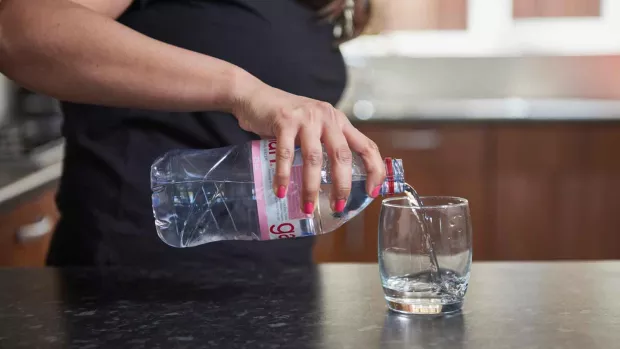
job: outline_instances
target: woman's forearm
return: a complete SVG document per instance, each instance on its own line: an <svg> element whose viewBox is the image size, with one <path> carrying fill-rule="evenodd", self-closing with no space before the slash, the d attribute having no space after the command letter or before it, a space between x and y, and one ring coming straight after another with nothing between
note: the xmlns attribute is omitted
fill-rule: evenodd
<svg viewBox="0 0 620 349"><path fill-rule="evenodd" d="M244 92L260 82L240 68L220 60L154 40L84 7L64 0L0 0L0 71L23 86L62 100L84 103L123 107L177 111L215 110L230 111L234 103Z"/></svg>

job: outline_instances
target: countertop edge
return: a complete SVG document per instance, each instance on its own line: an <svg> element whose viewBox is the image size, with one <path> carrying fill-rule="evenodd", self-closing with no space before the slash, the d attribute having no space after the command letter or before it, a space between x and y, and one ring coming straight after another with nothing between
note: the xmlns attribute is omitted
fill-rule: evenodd
<svg viewBox="0 0 620 349"><path fill-rule="evenodd" d="M387 100L377 99L364 99L352 94L338 105L338 108L352 120L357 122L380 121L454 121L473 122L569 122L620 121L620 100L557 99L498 98L478 99L473 98L455 99L438 98L434 99L420 99L404 96Z"/></svg>

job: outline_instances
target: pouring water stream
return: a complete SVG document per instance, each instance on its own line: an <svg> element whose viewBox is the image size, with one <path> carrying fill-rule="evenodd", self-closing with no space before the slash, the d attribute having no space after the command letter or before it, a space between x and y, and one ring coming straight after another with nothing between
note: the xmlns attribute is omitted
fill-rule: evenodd
<svg viewBox="0 0 620 349"><path fill-rule="evenodd" d="M430 264L431 264L430 271L430 277L432 282L440 282L439 265L435 251L435 245L431 236L426 215L423 212L415 210L414 207L422 207L423 203L419 195L411 185L405 183L405 188L404 192L408 199L409 203L412 207L412 211L418 220L422 225L422 231L426 246L429 252Z"/></svg>

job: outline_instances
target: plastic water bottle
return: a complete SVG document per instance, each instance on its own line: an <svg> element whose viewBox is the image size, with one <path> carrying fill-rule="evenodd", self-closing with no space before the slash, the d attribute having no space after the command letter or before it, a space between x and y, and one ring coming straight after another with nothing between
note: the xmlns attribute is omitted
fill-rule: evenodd
<svg viewBox="0 0 620 349"><path fill-rule="evenodd" d="M322 172L322 183L313 215L305 215L301 209L302 173L302 158L300 149L296 150L286 197L280 200L273 192L273 176L275 172L276 140L259 140L236 146L207 150L179 150L168 152L153 163L151 171L152 204L158 236L167 244L174 247L189 247L220 240L265 240L311 236L331 232L352 218L369 205L372 200L366 193L366 173L361 157L353 153L352 188L343 213L332 212L330 204L331 178L329 159L325 151ZM385 162L388 176L380 191L381 196L399 193L404 191L404 175L402 161L388 158Z"/></svg>

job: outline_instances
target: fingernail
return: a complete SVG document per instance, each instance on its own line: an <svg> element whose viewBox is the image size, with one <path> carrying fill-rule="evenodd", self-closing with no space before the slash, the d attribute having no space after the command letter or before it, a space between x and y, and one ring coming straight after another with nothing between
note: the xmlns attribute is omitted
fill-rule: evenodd
<svg viewBox="0 0 620 349"><path fill-rule="evenodd" d="M375 188L372 192L371 195L372 198L376 198L379 194L380 193L381 185L380 185L376 187Z"/></svg>
<svg viewBox="0 0 620 349"><path fill-rule="evenodd" d="M286 194L286 187L282 185L278 187L277 191L276 196L281 199L285 198Z"/></svg>
<svg viewBox="0 0 620 349"><path fill-rule="evenodd" d="M340 213L344 211L346 200L342 199L338 200L337 200L335 204L335 212Z"/></svg>
<svg viewBox="0 0 620 349"><path fill-rule="evenodd" d="M310 202L306 202L304 205L304 213L309 215L313 213L314 211L314 203Z"/></svg>

